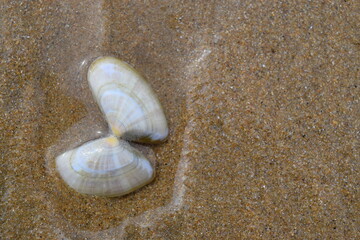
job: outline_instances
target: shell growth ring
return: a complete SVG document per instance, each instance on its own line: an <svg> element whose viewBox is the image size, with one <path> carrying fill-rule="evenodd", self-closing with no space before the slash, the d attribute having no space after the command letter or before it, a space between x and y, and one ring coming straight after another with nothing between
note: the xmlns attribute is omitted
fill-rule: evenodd
<svg viewBox="0 0 360 240"><path fill-rule="evenodd" d="M165 140L168 134L167 122L161 106L152 89L140 74L128 64L118 59L111 57L100 57L90 65L87 78L94 97L107 121L111 132L110 136L94 140L66 152L56 158L56 166L57 170L67 185L80 193L93 195L113 197L127 194L151 182L155 175L153 167L147 159L138 151L129 145L125 140L143 143L157 143Z"/></svg>

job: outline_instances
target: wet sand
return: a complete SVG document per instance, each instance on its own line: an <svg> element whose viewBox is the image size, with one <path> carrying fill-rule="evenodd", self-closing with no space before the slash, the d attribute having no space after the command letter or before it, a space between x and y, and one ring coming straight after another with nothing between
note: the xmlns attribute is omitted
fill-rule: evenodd
<svg viewBox="0 0 360 240"><path fill-rule="evenodd" d="M359 239L360 191L359 157L360 119L359 93L360 77L360 3L355 1L310 2L306 1L200 1L81 1L34 1L3 1L0 6L1 87L0 96L1 164L0 168L1 198L0 239ZM82 143L108 134L107 125L93 99L86 80L87 67L94 58L103 55L112 55L127 61L145 76L158 96L169 122L170 134L168 141L159 145L135 145L155 163L157 176L154 182L135 192L121 198L104 198L80 195L67 187L55 170L55 157L62 152Z"/></svg>

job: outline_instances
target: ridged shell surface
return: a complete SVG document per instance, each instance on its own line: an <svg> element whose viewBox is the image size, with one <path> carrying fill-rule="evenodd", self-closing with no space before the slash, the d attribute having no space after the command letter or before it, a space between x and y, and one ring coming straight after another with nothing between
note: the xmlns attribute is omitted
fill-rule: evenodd
<svg viewBox="0 0 360 240"><path fill-rule="evenodd" d="M127 63L112 57L102 57L95 60L88 69L88 80L94 96L106 118L113 134L124 139L141 142L156 142L164 140L168 134L168 128L165 116L158 100L151 88L141 75Z"/></svg>
<svg viewBox="0 0 360 240"><path fill-rule="evenodd" d="M58 171L66 183L72 188L81 193L103 196L120 196L131 192L149 183L154 177L154 172L153 168L147 159L142 154L132 147L125 141L117 139L114 135L109 137L103 138L88 142L79 147L72 150L68 151L57 157L56 162Z"/></svg>

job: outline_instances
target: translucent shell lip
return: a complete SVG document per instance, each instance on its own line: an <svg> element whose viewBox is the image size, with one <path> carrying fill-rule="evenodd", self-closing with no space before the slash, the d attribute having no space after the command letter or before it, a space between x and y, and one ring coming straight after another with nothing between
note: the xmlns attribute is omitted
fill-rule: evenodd
<svg viewBox="0 0 360 240"><path fill-rule="evenodd" d="M151 88L141 75L127 63L112 57L99 57L91 64L88 71L88 81L93 94L109 125L111 136L87 142L81 146L66 152L57 157L56 162L57 169L64 181L72 188L81 193L102 196L121 196L131 192L151 182L155 176L154 169L146 158L138 151L129 145L125 140L149 143L155 143L165 140L168 134L168 128L166 118L159 102Z"/></svg>
<svg viewBox="0 0 360 240"><path fill-rule="evenodd" d="M56 158L57 169L61 176L68 185L79 193L110 197L124 195L133 191L147 184L152 181L155 175L153 168L147 159L139 152L130 146L126 141L120 140L112 136L91 141L73 150L65 152Z"/></svg>
<svg viewBox="0 0 360 240"><path fill-rule="evenodd" d="M161 106L156 96L151 88L142 76L128 64L118 59L111 57L102 57L95 60L89 68L88 75L88 80L94 96L100 108L105 115L112 133L116 136L128 140L140 142L160 142L166 139L168 132L167 122Z"/></svg>

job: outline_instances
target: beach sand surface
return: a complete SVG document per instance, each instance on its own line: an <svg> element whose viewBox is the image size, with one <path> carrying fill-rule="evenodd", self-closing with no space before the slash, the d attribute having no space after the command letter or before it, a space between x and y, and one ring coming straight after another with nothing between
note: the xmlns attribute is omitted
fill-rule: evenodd
<svg viewBox="0 0 360 240"><path fill-rule="evenodd" d="M360 155L360 1L205 1L90 1L25 1L5 0L0 3L0 157L0 190L1 198L0 239L347 239L360 239ZM67 187L55 170L55 156L87 141L108 135L108 126L93 98L86 79L87 67L97 56L115 56L127 62L144 75L162 103L170 128L170 135L165 143L154 145L133 144L155 164L157 176L152 183L124 197L108 198L82 195Z"/></svg>

